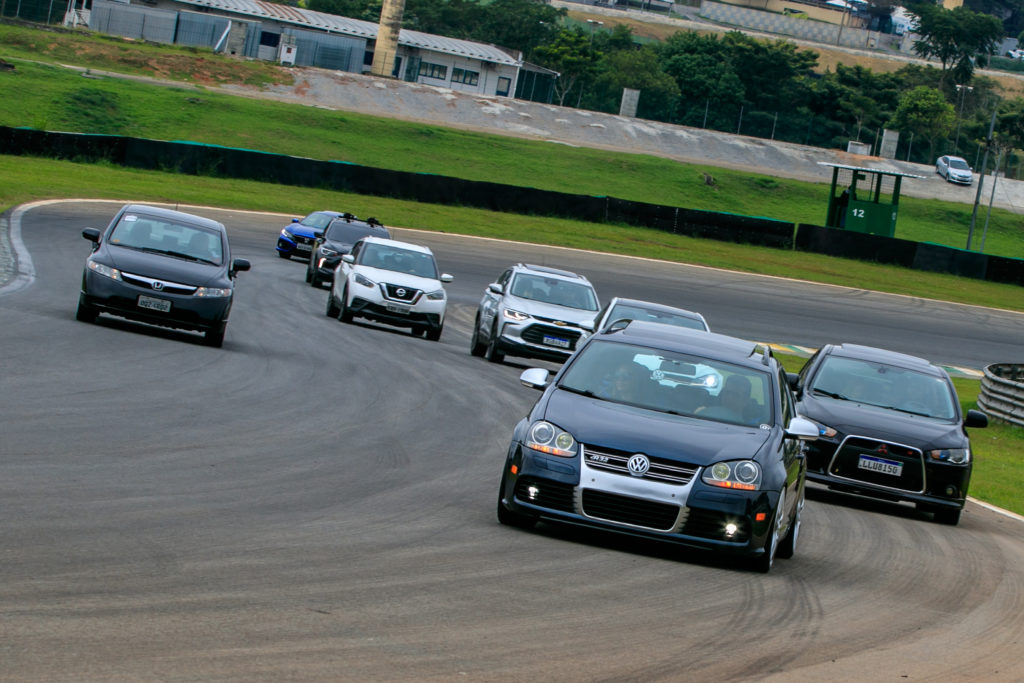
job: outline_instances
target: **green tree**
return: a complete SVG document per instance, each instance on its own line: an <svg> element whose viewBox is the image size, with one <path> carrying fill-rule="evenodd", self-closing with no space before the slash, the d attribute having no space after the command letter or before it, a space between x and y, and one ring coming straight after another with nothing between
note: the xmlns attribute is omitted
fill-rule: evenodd
<svg viewBox="0 0 1024 683"><path fill-rule="evenodd" d="M942 84L951 75L957 83L969 83L976 66L983 67L987 65L989 56L995 51L1003 35L1003 24L993 16L976 13L963 6L948 11L926 0L914 5L911 11L917 16L919 27L916 32L921 38L914 43L914 51L921 57L938 59L942 65Z"/></svg>
<svg viewBox="0 0 1024 683"><path fill-rule="evenodd" d="M953 107L939 90L920 85L904 95L887 127L897 130L911 133L917 138L923 138L929 141L929 158L934 156L935 143L939 139L948 137L955 124L955 115Z"/></svg>
<svg viewBox="0 0 1024 683"><path fill-rule="evenodd" d="M595 80L592 99L588 101L595 110L618 113L624 88L640 90L637 112L639 118L664 121L669 121L673 119L680 95L678 86L673 78L661 70L655 48L648 47L634 47L607 52L599 67L600 71Z"/></svg>
<svg viewBox="0 0 1024 683"><path fill-rule="evenodd" d="M534 50L539 46L551 42L559 32L559 24L566 15L568 10L554 7L541 0L495 0L481 8L481 19L479 30L471 37L475 40L521 51L526 58L532 59Z"/></svg>
<svg viewBox="0 0 1024 683"><path fill-rule="evenodd" d="M534 57L540 65L560 73L554 85L554 92L559 104L564 106L567 96L575 90L578 95L577 103L582 97L583 90L588 80L592 78L596 70L596 65L602 55L594 46L590 37L577 28L573 30L561 29L551 43L538 46L534 51Z"/></svg>

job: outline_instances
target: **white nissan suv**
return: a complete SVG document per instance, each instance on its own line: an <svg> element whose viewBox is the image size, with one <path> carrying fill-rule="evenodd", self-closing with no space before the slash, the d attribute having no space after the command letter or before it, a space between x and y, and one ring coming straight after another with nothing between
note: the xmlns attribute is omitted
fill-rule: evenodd
<svg viewBox="0 0 1024 683"><path fill-rule="evenodd" d="M344 255L336 270L327 302L326 315L348 323L358 317L401 327L410 327L413 334L422 334L434 342L440 339L444 323L447 299L442 284L453 281L453 275L439 273L433 254L428 247L378 237L367 237L354 244L350 253Z"/></svg>

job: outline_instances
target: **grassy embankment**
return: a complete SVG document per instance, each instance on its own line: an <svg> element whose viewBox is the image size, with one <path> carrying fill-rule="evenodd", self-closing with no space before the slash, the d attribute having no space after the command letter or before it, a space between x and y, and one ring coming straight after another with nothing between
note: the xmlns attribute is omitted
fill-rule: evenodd
<svg viewBox="0 0 1024 683"><path fill-rule="evenodd" d="M230 96L188 84L235 82L261 83L288 81L289 72L264 64L240 63L199 51L139 44L96 36L62 34L0 25L0 56L16 65L15 72L0 72L0 124L167 139L183 139L397 169L532 186L554 190L616 197L819 224L824 210L825 186L648 157L576 148ZM601 250L1024 311L1024 289L821 256L694 239L649 230L514 215L219 178L189 177L157 172L136 172L110 166L0 156L0 208L39 198L92 197L177 202L301 214L313 207L342 207L360 215L376 215L392 225ZM972 434L978 458L971 493L984 500L1024 514L1023 429L997 426ZM902 201L898 237L957 245L964 241L970 206L906 198ZM995 210L986 242L988 252L1024 257L1024 233L1017 215ZM54 64L63 62L127 73L182 79L182 86L171 88L113 78L89 78ZM957 379L964 405L974 407L979 382ZM704 170L714 173L716 187L703 184ZM803 360L789 358L786 364L795 371Z"/></svg>

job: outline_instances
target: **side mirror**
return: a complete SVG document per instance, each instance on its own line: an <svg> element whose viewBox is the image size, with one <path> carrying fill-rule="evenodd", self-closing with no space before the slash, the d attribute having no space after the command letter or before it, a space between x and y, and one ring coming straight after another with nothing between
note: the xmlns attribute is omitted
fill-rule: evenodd
<svg viewBox="0 0 1024 683"><path fill-rule="evenodd" d="M986 414L978 410L972 409L967 411L967 414L964 423L965 427L974 428L984 428L988 426L988 418Z"/></svg>
<svg viewBox="0 0 1024 683"><path fill-rule="evenodd" d="M520 377L520 382L525 386L539 390L543 390L549 385L549 371L542 368L531 368L524 371Z"/></svg>
<svg viewBox="0 0 1024 683"><path fill-rule="evenodd" d="M354 258L355 257L350 254L344 254L341 259L343 261L346 263L353 264L354 262Z"/></svg>
<svg viewBox="0 0 1024 683"><path fill-rule="evenodd" d="M296 223L300 222L300 219L298 218L292 218L291 223Z"/></svg>
<svg viewBox="0 0 1024 683"><path fill-rule="evenodd" d="M805 441L812 441L818 439L820 434L818 427L815 423L801 416L796 416L790 420L790 422L785 431L785 436L791 438L796 438Z"/></svg>
<svg viewBox="0 0 1024 683"><path fill-rule="evenodd" d="M440 276L440 281L443 283L449 283L453 281L454 277L450 274L445 273Z"/></svg>
<svg viewBox="0 0 1024 683"><path fill-rule="evenodd" d="M100 237L100 231L96 229L92 228L85 228L82 232L82 236L86 239L94 243L98 244Z"/></svg>
<svg viewBox="0 0 1024 683"><path fill-rule="evenodd" d="M493 293L498 294L503 294L503 287L499 283L495 282L488 285L488 290Z"/></svg>
<svg viewBox="0 0 1024 683"><path fill-rule="evenodd" d="M251 265L248 260L239 258L232 261L231 272L232 277L239 272L245 271L249 271L251 269Z"/></svg>
<svg viewBox="0 0 1024 683"><path fill-rule="evenodd" d="M786 377L789 388L796 392L799 388L799 383L800 377L798 373L786 372Z"/></svg>

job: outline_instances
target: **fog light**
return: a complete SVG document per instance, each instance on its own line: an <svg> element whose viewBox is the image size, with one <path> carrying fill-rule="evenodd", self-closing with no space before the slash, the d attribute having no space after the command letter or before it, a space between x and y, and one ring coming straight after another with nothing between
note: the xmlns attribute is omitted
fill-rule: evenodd
<svg viewBox="0 0 1024 683"><path fill-rule="evenodd" d="M735 523L728 523L725 527L725 532L726 536L732 536L736 533L738 528Z"/></svg>
<svg viewBox="0 0 1024 683"><path fill-rule="evenodd" d="M527 488L527 493L530 500L536 500L539 495L539 488L533 485L532 485Z"/></svg>
<svg viewBox="0 0 1024 683"><path fill-rule="evenodd" d="M951 485L946 487L945 491L945 495L949 497L954 497L957 493L957 488Z"/></svg>

